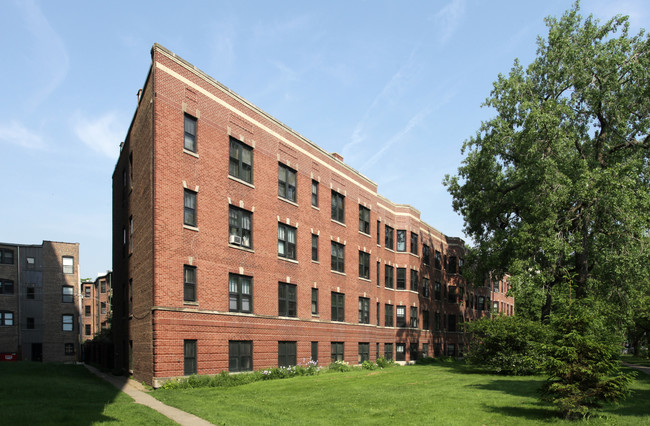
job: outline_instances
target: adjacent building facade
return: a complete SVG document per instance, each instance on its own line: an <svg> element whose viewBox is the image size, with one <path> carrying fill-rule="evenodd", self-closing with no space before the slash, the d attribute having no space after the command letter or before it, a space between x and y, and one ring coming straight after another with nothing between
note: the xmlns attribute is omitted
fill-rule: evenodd
<svg viewBox="0 0 650 426"><path fill-rule="evenodd" d="M110 321L112 314L112 279L111 281L112 274L110 271L105 274L100 276L93 281L83 281L81 284L81 309L80 313L81 323L81 338L82 342L93 339L100 332L111 327Z"/></svg>
<svg viewBox="0 0 650 426"><path fill-rule="evenodd" d="M45 241L40 245L25 245L0 243L0 354L14 354L20 360L26 360L50 362L71 362L76 360L79 352L79 264L79 245L75 243Z"/></svg>
<svg viewBox="0 0 650 426"><path fill-rule="evenodd" d="M392 202L378 194L377 184L345 164L341 156L327 152L163 47L152 46L152 64L113 175L113 329L118 366L131 370L135 378L157 386L167 378L193 374L214 374L224 370L235 372L298 363L311 358L325 365L336 359L354 363L385 357L407 362L422 356L460 356L466 343L462 324L492 311L512 315L515 301L506 295L506 282L472 287L462 277L464 246L462 239L447 236L421 220L418 209Z"/></svg>

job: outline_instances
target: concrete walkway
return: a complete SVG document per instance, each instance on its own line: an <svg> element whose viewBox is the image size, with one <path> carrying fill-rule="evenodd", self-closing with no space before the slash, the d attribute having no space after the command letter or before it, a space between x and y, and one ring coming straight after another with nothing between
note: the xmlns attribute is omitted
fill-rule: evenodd
<svg viewBox="0 0 650 426"><path fill-rule="evenodd" d="M118 389L133 398L135 402L149 407L159 412L174 421L182 425L192 426L197 425L207 426L212 424L205 420L194 415L167 405L148 395L143 385L136 381L128 378L104 373L91 366L84 364L89 371L110 383Z"/></svg>
<svg viewBox="0 0 650 426"><path fill-rule="evenodd" d="M625 363L627 362L622 362L622 364L626 366L631 368L636 369L650 375L650 367L637 365L633 364Z"/></svg>

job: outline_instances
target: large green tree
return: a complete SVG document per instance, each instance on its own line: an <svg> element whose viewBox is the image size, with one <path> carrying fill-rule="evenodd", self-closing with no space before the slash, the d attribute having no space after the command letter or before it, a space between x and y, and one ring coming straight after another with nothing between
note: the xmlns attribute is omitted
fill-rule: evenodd
<svg viewBox="0 0 650 426"><path fill-rule="evenodd" d="M482 123L478 133L463 144L464 159L455 176L446 176L444 182L453 197L453 208L464 217L465 231L474 241L474 263L478 279L490 272L498 274L509 273L519 293L539 301L538 310L543 320L554 310L554 298L569 276L572 283L568 296L579 299L589 296L604 302L601 306L622 326L629 320L638 294L647 294L650 287L649 229L650 225L650 40L644 31L630 36L628 17L617 16L603 23L590 16L583 20L577 3L559 19L547 17L548 37L538 39L537 57L526 69L516 60L508 75L500 75L484 105L496 109L496 117Z"/></svg>

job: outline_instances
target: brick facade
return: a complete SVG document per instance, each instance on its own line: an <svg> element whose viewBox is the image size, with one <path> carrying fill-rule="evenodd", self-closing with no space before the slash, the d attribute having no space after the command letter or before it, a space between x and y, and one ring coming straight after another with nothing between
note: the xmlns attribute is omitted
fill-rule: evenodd
<svg viewBox="0 0 650 426"><path fill-rule="evenodd" d="M3 283L0 293L0 310L5 317L0 323L0 353L17 353L18 359L25 360L52 362L72 362L78 360L79 346L79 245L75 243L44 241L41 245L0 244L0 250L3 254L0 264L0 279ZM11 325L6 322L6 314L11 314ZM11 282L11 290L7 292L6 282ZM11 262L6 261L10 252Z"/></svg>
<svg viewBox="0 0 650 426"><path fill-rule="evenodd" d="M112 314L112 274L110 271L105 274L100 276L93 281L83 281L81 284L81 307L80 311L81 325L80 333L82 342L84 341L91 340L104 329L109 329L111 325L110 322Z"/></svg>
<svg viewBox="0 0 650 426"><path fill-rule="evenodd" d="M157 44L152 48L152 65L113 175L113 251L114 327L118 364L133 371L135 378L156 385L166 378L184 375L185 341L196 341L195 370L198 374L213 374L229 368L229 341L252 341L252 369L278 365L278 342L296 342L296 362L310 359L313 342L318 342L318 358L321 364L330 363L331 342L344 342L344 360L355 364L359 359L359 343L369 343L369 360L376 360L377 344L382 357L385 343L393 344L392 356L397 358L396 347L403 344L405 362L422 355L461 354L464 341L461 323L486 313L490 305L486 299L498 300L509 313L515 301L487 287L470 288L459 274L465 245L460 239L447 236L420 220L420 212L411 206L396 204L378 194L376 184L344 163L341 157L327 152ZM243 288L230 306L229 280L242 278L252 285L251 308L241 308ZM344 294L341 309L335 308L338 321L332 320L332 293ZM286 288L295 291L295 308L286 306L282 295ZM386 304L394 306L393 324L385 325ZM404 306L406 325L397 328L397 309ZM312 313L312 291L318 289L318 313ZM187 288L185 270L195 275L196 285ZM318 184L318 205L312 205L312 183ZM318 260L313 260L312 237L318 237ZM480 310L473 307L480 294L485 306ZM393 233L392 247L387 247L386 233ZM385 281L387 272L393 274L392 284ZM411 323L411 307L418 317ZM435 255L440 252L440 264L436 266ZM434 292L435 283L440 283L438 294ZM412 289L411 274L417 275ZM334 250L342 256L332 259ZM246 166L252 163L251 177Z"/></svg>

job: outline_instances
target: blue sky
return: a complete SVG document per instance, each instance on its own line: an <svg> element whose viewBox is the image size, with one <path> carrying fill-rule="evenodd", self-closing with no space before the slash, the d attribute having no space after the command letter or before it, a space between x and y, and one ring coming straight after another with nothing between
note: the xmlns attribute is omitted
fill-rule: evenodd
<svg viewBox="0 0 650 426"><path fill-rule="evenodd" d="M441 184L444 174L455 172L461 161L460 147L494 111L481 107L499 73L507 73L517 57L525 66L534 59L536 37L547 33L543 20L548 15L560 16L573 2L564 0L528 1L447 0L443 1L156 1L1 1L0 34L3 57L0 114L0 167L2 171L0 241L30 244L50 240L80 243L81 277L92 277L111 268L111 178L118 152L136 106L136 92L144 84L153 43L160 43L326 150L343 154L345 162L378 183L379 193L397 203L411 204L421 211L423 220L450 236L464 236L462 219L451 209L451 198ZM650 4L643 0L583 0L581 11L604 20L618 13L629 15L633 32L650 27Z"/></svg>

